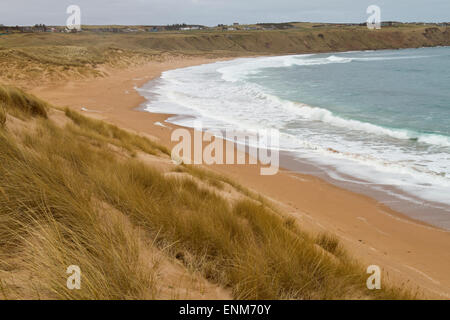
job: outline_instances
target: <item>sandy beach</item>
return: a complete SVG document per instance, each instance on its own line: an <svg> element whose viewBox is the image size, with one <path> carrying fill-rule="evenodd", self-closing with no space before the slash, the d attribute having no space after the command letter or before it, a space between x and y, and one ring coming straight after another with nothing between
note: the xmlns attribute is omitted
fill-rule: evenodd
<svg viewBox="0 0 450 320"><path fill-rule="evenodd" d="M386 276L394 282L407 283L413 289L420 287L426 297L442 299L450 299L450 232L415 221L366 196L342 189L314 176L294 173L284 169L274 176L261 176L259 166L243 165L214 165L208 167L229 177L247 187L269 198L284 211L296 219L302 228L315 232L328 231L339 236L351 253L368 265L379 265L384 271ZM137 109L145 101L135 89L156 78L166 70L214 62L218 60L196 57L176 57L163 62L151 62L143 66L120 70L107 70L109 76L93 79L69 81L34 88L31 92L57 106L72 108L85 114L149 136L169 147L174 145L170 140L171 133L177 126L170 124L163 126L155 125L156 121L162 123L170 116L163 114L152 114Z"/></svg>

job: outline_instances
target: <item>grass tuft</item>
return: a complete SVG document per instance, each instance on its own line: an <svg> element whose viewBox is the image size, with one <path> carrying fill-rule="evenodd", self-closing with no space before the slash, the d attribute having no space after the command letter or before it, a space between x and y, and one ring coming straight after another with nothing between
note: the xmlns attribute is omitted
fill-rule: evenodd
<svg viewBox="0 0 450 320"><path fill-rule="evenodd" d="M170 155L170 151L165 147L144 137L132 134L113 125L97 120L86 117L66 107L65 112L66 116L72 120L76 125L83 129L96 133L117 145L125 148L131 151L131 146L135 147L144 152L150 154L155 155L159 153Z"/></svg>
<svg viewBox="0 0 450 320"><path fill-rule="evenodd" d="M317 237L316 242L318 245L324 249L332 254L337 255L339 252L340 248L340 244L339 239L335 236L331 234L327 233L322 233Z"/></svg>
<svg viewBox="0 0 450 320"><path fill-rule="evenodd" d="M0 86L0 103L8 107L16 108L27 114L34 116L39 116L47 118L47 109L49 108L49 104L30 94L26 93L19 89L14 87Z"/></svg>
<svg viewBox="0 0 450 320"><path fill-rule="evenodd" d="M6 111L4 106L2 105L4 104L0 104L0 128L4 128L6 124Z"/></svg>

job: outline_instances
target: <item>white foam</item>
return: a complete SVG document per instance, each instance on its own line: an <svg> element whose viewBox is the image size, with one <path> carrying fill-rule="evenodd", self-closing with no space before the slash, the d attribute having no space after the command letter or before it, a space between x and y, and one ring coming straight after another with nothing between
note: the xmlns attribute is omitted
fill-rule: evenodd
<svg viewBox="0 0 450 320"><path fill-rule="evenodd" d="M363 61L367 62L374 61L380 61L427 58L428 56L391 57L387 56L367 57L343 57L332 55L326 57L314 58L313 57L318 55L308 54L302 55L294 55L273 57L253 58L243 58L234 60L232 64L227 64L223 67L217 69L217 72L222 73L222 79L227 81L234 82L245 80L245 77L249 75L256 74L267 68L277 68L297 66L301 66L322 65L338 63L350 63L354 61Z"/></svg>
<svg viewBox="0 0 450 320"><path fill-rule="evenodd" d="M383 135L398 139L407 140L416 140L419 142L426 143L432 145L442 146L446 147L450 146L450 139L449 137L430 134L422 134L406 130L386 128L369 123L351 119L346 119L335 115L328 110L322 108L312 107L304 104L288 102L284 103L290 103L294 106L292 110L296 111L298 115L306 119L325 122L334 126L351 130L356 130L375 135Z"/></svg>
<svg viewBox="0 0 450 320"><path fill-rule="evenodd" d="M357 61L373 61L397 59L389 56L363 57L301 55L263 58L247 58L175 70L164 72L160 80L156 83L140 89L141 94L152 99L146 106L147 111L191 115L202 120L205 127L220 129L229 128L237 130L255 130L265 128L275 128L281 130L281 142L280 149L294 152L300 157L307 158L322 164L332 164L344 173L359 177L371 184L389 184L427 200L450 204L448 189L450 185L450 157L447 149L440 152L440 148L448 148L450 144L449 137L378 126L370 123L339 117L328 110L282 99L272 94L258 85L245 81L246 77L267 68L317 64L350 63ZM185 117L168 120L177 124L192 126L192 118ZM423 152L415 151L414 144L422 145ZM428 148L436 148L436 152L428 152ZM290 123L295 123L294 127L290 127Z"/></svg>

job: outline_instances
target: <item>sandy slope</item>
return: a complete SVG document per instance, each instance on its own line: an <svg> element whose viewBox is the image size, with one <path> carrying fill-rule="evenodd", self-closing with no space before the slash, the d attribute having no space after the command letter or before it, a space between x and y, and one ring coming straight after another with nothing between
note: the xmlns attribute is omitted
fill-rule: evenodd
<svg viewBox="0 0 450 320"><path fill-rule="evenodd" d="M338 188L315 177L282 171L277 176L260 176L258 166L216 165L213 169L228 175L244 185L261 193L275 201L287 212L297 219L303 227L313 231L327 230L337 234L343 241L349 250L368 265L374 264L382 267L389 278L395 281L407 282L414 288L418 286L429 296L444 299L450 299L450 233L412 220L367 197ZM87 108L83 113L156 138L170 146L170 133L176 126L168 124L165 128L154 124L158 121L163 122L167 116L145 113L134 109L144 101L133 88L142 85L165 70L212 62L214 60L203 58L175 58L164 62L152 62L141 67L118 71L109 70L110 76L104 78L72 81L36 88L31 92L56 105L69 107L79 110Z"/></svg>

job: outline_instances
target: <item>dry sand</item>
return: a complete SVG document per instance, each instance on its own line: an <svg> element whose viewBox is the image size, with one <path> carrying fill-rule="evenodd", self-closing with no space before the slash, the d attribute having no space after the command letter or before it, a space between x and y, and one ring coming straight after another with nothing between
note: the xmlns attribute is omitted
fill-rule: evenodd
<svg viewBox="0 0 450 320"><path fill-rule="evenodd" d="M390 280L407 284L413 288L419 287L427 297L446 299L450 299L450 232L416 222L368 197L339 188L313 176L297 174L282 169L276 176L260 176L259 166L241 165L216 165L208 167L227 176L271 199L286 212L296 218L302 227L313 232L329 231L338 235L352 254L367 265L379 265ZM155 125L155 121L163 123L169 115L153 114L136 110L144 100L134 89L157 77L165 70L213 62L216 60L204 58L178 58L162 62L152 62L144 66L115 71L109 70L110 76L103 78L72 81L35 88L31 91L38 96L58 106L67 106L90 116L105 120L124 128L130 129L153 137L168 146L174 145L170 140L171 131L177 126L167 123L165 127ZM89 111L81 111L83 107Z"/></svg>

